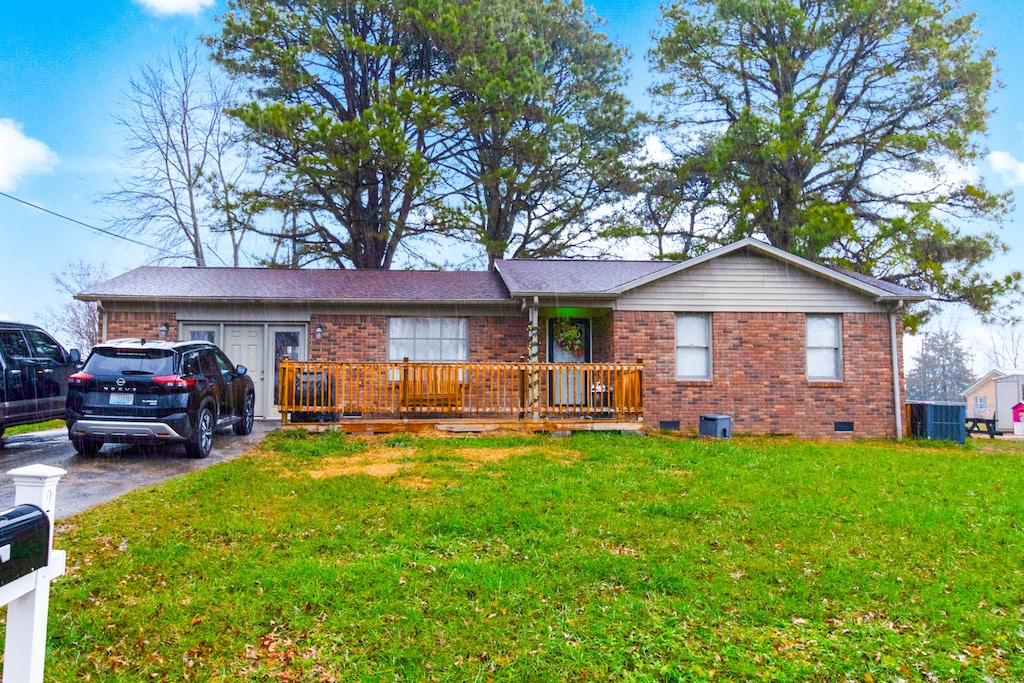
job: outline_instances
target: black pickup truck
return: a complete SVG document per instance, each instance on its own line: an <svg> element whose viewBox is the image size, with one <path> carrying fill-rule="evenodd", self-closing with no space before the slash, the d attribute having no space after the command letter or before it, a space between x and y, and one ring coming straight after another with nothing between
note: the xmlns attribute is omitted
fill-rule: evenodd
<svg viewBox="0 0 1024 683"><path fill-rule="evenodd" d="M0 321L0 437L7 427L64 418L69 376L77 371L81 358L78 350L67 351L45 331L35 325Z"/></svg>

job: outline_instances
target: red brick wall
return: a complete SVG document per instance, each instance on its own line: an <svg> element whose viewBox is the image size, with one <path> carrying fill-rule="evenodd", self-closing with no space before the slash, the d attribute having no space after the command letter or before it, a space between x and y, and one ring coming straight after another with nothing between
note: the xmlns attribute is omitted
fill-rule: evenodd
<svg viewBox="0 0 1024 683"><path fill-rule="evenodd" d="M844 379L838 383L810 383L806 380L803 313L713 313L713 380L709 382L675 381L675 315L670 312L617 311L592 321L594 361L632 362L641 355L645 366L645 422L654 429L663 420L679 420L684 431L695 432L701 413L730 414L736 434L793 434L811 438L891 437L895 434L888 316L882 313L842 315ZM310 320L309 356L311 360L384 361L387 357L387 315L313 315ZM527 316L517 317L469 317L470 361L516 361L527 352ZM160 325L169 322L168 339L178 339L178 325L173 312L111 312L107 316L107 338L134 337L157 339ZM835 421L853 421L853 433L835 433ZM324 326L323 340L315 340L316 325ZM547 335L541 333L542 359ZM900 365L901 396L905 396ZM898 334L902 335L902 321L898 321Z"/></svg>
<svg viewBox="0 0 1024 683"><path fill-rule="evenodd" d="M514 362L528 355L528 318L525 314L521 317L469 317L469 346L470 362Z"/></svg>
<svg viewBox="0 0 1024 683"><path fill-rule="evenodd" d="M312 314L309 321L308 359L314 361L377 362L387 361L387 317L378 315L350 315ZM323 338L318 341L315 337L315 331L318 326L323 327Z"/></svg>
<svg viewBox="0 0 1024 683"><path fill-rule="evenodd" d="M882 314L843 314L843 381L831 383L807 382L805 362L805 315L797 313L713 313L713 377L712 381L675 381L674 313L617 311L615 315L615 359L626 363L641 355L644 359L645 421L655 429L661 420L679 420L683 431L696 432L701 413L730 414L735 434L793 434L810 438L893 437L895 433L888 315ZM853 421L853 433L834 432L835 421Z"/></svg>
<svg viewBox="0 0 1024 683"><path fill-rule="evenodd" d="M387 360L387 323L389 315L339 315L313 314L310 320L309 360L327 360L349 362L382 362ZM527 353L527 318L487 316L467 317L469 328L469 360L475 362L497 362L516 361ZM319 324L323 327L323 337L320 341L315 338L315 329Z"/></svg>
<svg viewBox="0 0 1024 683"><path fill-rule="evenodd" d="M613 362L614 345L612 315L609 313L602 316L591 319L591 341L592 345L591 354L593 362Z"/></svg>
<svg viewBox="0 0 1024 683"><path fill-rule="evenodd" d="M334 360L355 362L387 361L387 315L348 315L314 314L310 317L308 346L310 360ZM516 361L527 354L527 317L481 316L469 317L470 361ZM178 339L178 324L173 312L137 312L113 311L108 314L107 339L130 337L157 339L160 326L165 322L169 323L168 339ZM323 338L318 341L315 337L316 326L323 326Z"/></svg>
<svg viewBox="0 0 1024 683"><path fill-rule="evenodd" d="M117 311L107 313L107 333L104 339L101 318L100 323L101 327L99 331L101 339L107 340L123 338L141 338L155 340L159 338L159 328L165 322L169 324L169 330L166 336L167 340L176 340L178 336L178 326L174 312L127 312Z"/></svg>

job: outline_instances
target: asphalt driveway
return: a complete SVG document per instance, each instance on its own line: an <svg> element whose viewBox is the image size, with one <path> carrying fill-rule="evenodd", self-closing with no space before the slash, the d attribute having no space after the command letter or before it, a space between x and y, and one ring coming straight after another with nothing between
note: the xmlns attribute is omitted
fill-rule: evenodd
<svg viewBox="0 0 1024 683"><path fill-rule="evenodd" d="M118 445L106 445L96 458L84 458L75 452L64 428L13 436L5 436L0 443L0 510L14 506L14 485L6 473L13 469L33 464L43 464L61 468L68 472L58 483L56 503L56 517L60 519L115 498L136 488L157 484L177 476L234 458L257 445L268 432L280 426L280 422L257 420L251 434L243 437L236 436L230 429L215 433L212 453L206 459L191 459L185 455L183 445L161 448Z"/></svg>

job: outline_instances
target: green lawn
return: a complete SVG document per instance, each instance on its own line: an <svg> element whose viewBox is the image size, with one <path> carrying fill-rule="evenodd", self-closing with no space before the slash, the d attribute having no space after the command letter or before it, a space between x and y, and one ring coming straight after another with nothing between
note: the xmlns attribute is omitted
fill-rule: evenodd
<svg viewBox="0 0 1024 683"><path fill-rule="evenodd" d="M4 437L27 433L47 430L65 427L65 420L51 420L44 422L10 427L5 430L3 435Z"/></svg>
<svg viewBox="0 0 1024 683"><path fill-rule="evenodd" d="M71 519L57 529L57 545L68 551L69 574L53 586L46 679L60 681L559 681L947 681L1022 681L1024 673L1024 443L976 441L965 447L882 443L829 444L763 439L720 441L591 434L571 437L363 438L285 432L273 434L258 453L142 491Z"/></svg>

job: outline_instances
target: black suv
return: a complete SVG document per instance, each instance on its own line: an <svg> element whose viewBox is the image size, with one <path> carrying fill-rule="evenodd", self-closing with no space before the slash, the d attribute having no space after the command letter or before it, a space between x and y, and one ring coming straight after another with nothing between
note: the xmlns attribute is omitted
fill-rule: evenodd
<svg viewBox="0 0 1024 683"><path fill-rule="evenodd" d="M69 376L76 371L81 358L77 350L66 351L54 338L35 325L0 321L0 437L8 426L36 423L64 417Z"/></svg>
<svg viewBox="0 0 1024 683"><path fill-rule="evenodd" d="M70 377L66 419L70 438L77 452L87 456L95 455L104 443L158 443L183 442L189 457L201 458L209 456L214 430L231 425L237 435L251 433L254 417L254 386L244 366L234 366L220 349L206 341L173 342L121 339L100 344L93 348L81 371Z"/></svg>

